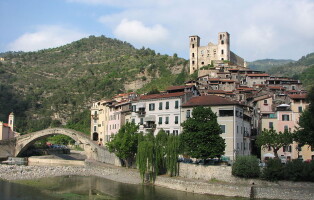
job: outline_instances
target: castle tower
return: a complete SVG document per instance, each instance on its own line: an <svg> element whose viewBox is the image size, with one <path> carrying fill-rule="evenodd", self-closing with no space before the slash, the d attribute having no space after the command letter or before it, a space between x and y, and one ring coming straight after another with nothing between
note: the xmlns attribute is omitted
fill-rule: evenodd
<svg viewBox="0 0 314 200"><path fill-rule="evenodd" d="M15 113L11 112L8 119L8 123L11 128L12 131L14 131L14 114Z"/></svg>
<svg viewBox="0 0 314 200"><path fill-rule="evenodd" d="M193 74L197 69L198 71L198 49L200 45L200 37L196 36L191 36L189 37L190 43L190 57L189 55L190 59L190 74Z"/></svg>
<svg viewBox="0 0 314 200"><path fill-rule="evenodd" d="M229 60L230 62L230 34L227 32L221 32L219 33L218 34L218 49L217 55L218 53L218 59L221 60Z"/></svg>

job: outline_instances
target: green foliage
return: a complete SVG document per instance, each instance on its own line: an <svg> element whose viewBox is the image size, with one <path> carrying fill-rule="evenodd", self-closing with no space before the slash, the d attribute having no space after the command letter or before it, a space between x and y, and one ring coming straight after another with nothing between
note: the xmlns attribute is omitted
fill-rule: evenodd
<svg viewBox="0 0 314 200"><path fill-rule="evenodd" d="M149 133L144 136L140 133L139 140L138 151L136 156L136 160L139 171L144 183L148 175L150 182L155 182L157 174L162 174L167 171L170 176L174 176L178 175L178 162L177 162L179 151L179 140L178 136L174 135L167 135L164 130L160 130L154 138L153 133Z"/></svg>
<svg viewBox="0 0 314 200"><path fill-rule="evenodd" d="M262 60L257 60L252 62L248 62L248 66L250 69L264 71L270 70L271 68L278 67L278 66L294 62L296 61L291 60L273 59L264 59Z"/></svg>
<svg viewBox="0 0 314 200"><path fill-rule="evenodd" d="M65 127L71 129L84 133L88 135L90 134L90 123L91 125L90 111L87 109L86 108L83 112L79 112L73 115L73 116L68 122ZM57 123L58 126L59 125L58 122L52 122L51 127Z"/></svg>
<svg viewBox="0 0 314 200"><path fill-rule="evenodd" d="M110 152L114 152L116 156L125 161L127 167L129 167L130 162L129 161L133 160L135 155L137 151L138 139L138 132L137 132L139 127L133 123L128 123L128 122L120 128L117 134L113 137L111 141L106 144Z"/></svg>
<svg viewBox="0 0 314 200"><path fill-rule="evenodd" d="M292 143L293 142L294 134L289 131L281 132L277 133L277 131L273 129L267 130L269 129L264 129L261 134L257 136L256 143L258 146L264 149L266 149L270 147L273 149L275 157L278 157L278 150L283 147Z"/></svg>
<svg viewBox="0 0 314 200"><path fill-rule="evenodd" d="M270 181L274 181L283 180L284 178L284 168L283 164L282 164L280 159L269 159L266 166L263 170L262 173L262 178L267 180Z"/></svg>
<svg viewBox="0 0 314 200"><path fill-rule="evenodd" d="M218 123L216 114L212 112L211 108L201 107L194 108L192 113L192 117L182 123L183 131L180 137L182 145L184 146L185 153L194 158L198 158L205 159L210 158L219 157L224 154L225 147L225 143L224 139L220 136L221 132L220 127Z"/></svg>
<svg viewBox="0 0 314 200"><path fill-rule="evenodd" d="M167 171L170 176L177 176L178 174L179 165L177 161L178 160L179 150L179 136L175 135L169 135L168 138L166 152L166 165Z"/></svg>
<svg viewBox="0 0 314 200"><path fill-rule="evenodd" d="M245 178L255 178L260 176L260 172L259 161L256 156L237 156L236 160L232 167L232 175Z"/></svg>
<svg viewBox="0 0 314 200"><path fill-rule="evenodd" d="M308 95L309 106L301 115L299 119L299 127L297 128L295 140L301 144L307 144L311 146L314 146L314 87L312 87L312 88Z"/></svg>
<svg viewBox="0 0 314 200"><path fill-rule="evenodd" d="M138 150L136 156L136 161L141 177L143 181L144 182L147 177L146 178L147 174L150 182L154 182L158 173L158 167L156 161L156 149L154 139L155 141L155 139L152 133L149 133L144 136L143 136L139 142L138 146Z"/></svg>
<svg viewBox="0 0 314 200"><path fill-rule="evenodd" d="M159 90L163 89L172 84L178 75L172 74L173 69L186 65L185 60L177 57L157 54L153 50L144 48L136 49L131 45L125 42L100 36L100 37L91 36L64 46L33 52L9 52L2 54L5 60L0 66L0 120L6 121L9 113L13 111L17 120L16 125L19 132L27 133L40 127L31 121L38 121L58 114L60 120L69 121L75 113L79 113L88 108L90 102L104 98L110 98L118 93L125 92L124 86L134 81L142 81L153 80L140 92L147 92L154 86ZM77 124L68 123L69 127L86 133L89 132L89 125L85 129ZM47 123L42 127L47 128L51 123Z"/></svg>
<svg viewBox="0 0 314 200"><path fill-rule="evenodd" d="M48 138L49 141L53 144L66 145L70 144L74 144L76 142L73 139L68 136L64 135L55 135L53 136Z"/></svg>
<svg viewBox="0 0 314 200"><path fill-rule="evenodd" d="M266 167L264 169L262 174L262 178L271 181L285 180L292 181L309 181L314 182L314 161L309 162L304 162L301 160L296 159L289 162L285 165L281 163L280 159L270 159L267 163Z"/></svg>

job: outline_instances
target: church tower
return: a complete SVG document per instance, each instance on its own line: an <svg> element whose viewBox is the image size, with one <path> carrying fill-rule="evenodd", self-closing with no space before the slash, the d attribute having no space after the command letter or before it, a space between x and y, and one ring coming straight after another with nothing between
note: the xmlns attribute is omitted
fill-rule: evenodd
<svg viewBox="0 0 314 200"><path fill-rule="evenodd" d="M218 34L218 50L217 55L218 53L218 59L221 60L226 60L230 61L230 34L227 32L221 32L219 33Z"/></svg>
<svg viewBox="0 0 314 200"><path fill-rule="evenodd" d="M193 74L197 69L198 71L198 49L200 45L200 37L196 36L191 36L189 37L190 41L190 56L189 54L190 60L190 74Z"/></svg>
<svg viewBox="0 0 314 200"><path fill-rule="evenodd" d="M14 131L14 114L15 113L11 112L8 119L8 124L11 128L12 131Z"/></svg>

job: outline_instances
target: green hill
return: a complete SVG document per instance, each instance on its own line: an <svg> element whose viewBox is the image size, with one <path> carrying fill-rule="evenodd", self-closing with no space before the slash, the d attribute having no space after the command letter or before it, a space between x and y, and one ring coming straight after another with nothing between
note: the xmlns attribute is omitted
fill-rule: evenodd
<svg viewBox="0 0 314 200"><path fill-rule="evenodd" d="M291 78L302 80L300 81L304 84L305 88L309 89L310 87L314 86L314 78L313 80L314 74L314 53L311 53L307 55L302 57L302 58L295 62L289 63L272 68L269 70L267 72L273 75L280 76L293 77Z"/></svg>
<svg viewBox="0 0 314 200"><path fill-rule="evenodd" d="M296 62L292 60L274 59L261 59L263 60L258 60L251 62L249 62L247 63L249 68L254 70L267 71L274 67L289 63L291 63Z"/></svg>
<svg viewBox="0 0 314 200"><path fill-rule="evenodd" d="M164 89L166 86L174 84L182 84L187 77L187 61L176 56L176 54L172 56L156 54L154 50L143 48L138 50L128 43L113 39L107 38L103 36L98 37L90 36L89 38L85 38L67 45L56 48L42 50L35 52L8 52L0 54L5 60L0 62L0 120L5 121L10 111L16 112L18 131L23 132L32 131L54 125L63 124L74 119L77 113L81 113L85 110L89 108L91 102L104 98L108 98L118 93L130 91L135 91L143 87L140 92L147 92L153 88Z"/></svg>

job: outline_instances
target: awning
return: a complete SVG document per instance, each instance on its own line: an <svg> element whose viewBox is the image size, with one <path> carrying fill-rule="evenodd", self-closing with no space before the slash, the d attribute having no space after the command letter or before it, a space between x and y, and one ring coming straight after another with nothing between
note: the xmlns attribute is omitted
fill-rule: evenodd
<svg viewBox="0 0 314 200"><path fill-rule="evenodd" d="M262 156L264 157L270 157L274 158L275 156L271 153L267 153Z"/></svg>
<svg viewBox="0 0 314 200"><path fill-rule="evenodd" d="M144 119L145 122L151 121L155 122L156 121L156 117L152 115L148 115L150 116L146 116Z"/></svg>
<svg viewBox="0 0 314 200"><path fill-rule="evenodd" d="M139 108L145 108L146 104L144 103L138 103L137 106Z"/></svg>

